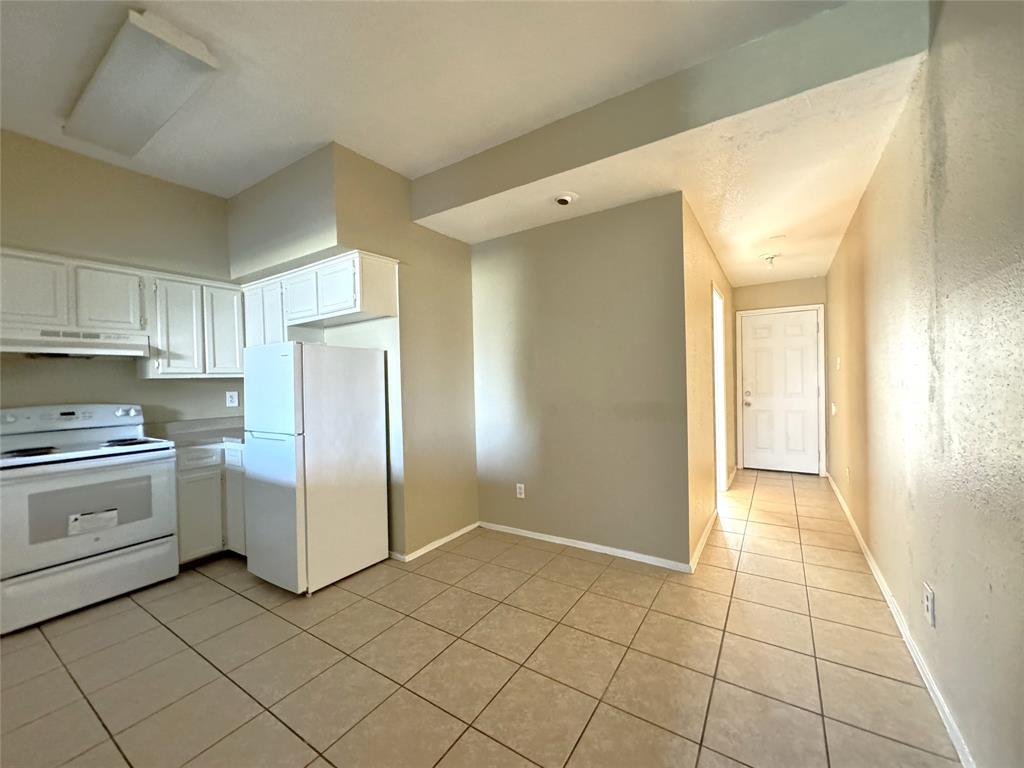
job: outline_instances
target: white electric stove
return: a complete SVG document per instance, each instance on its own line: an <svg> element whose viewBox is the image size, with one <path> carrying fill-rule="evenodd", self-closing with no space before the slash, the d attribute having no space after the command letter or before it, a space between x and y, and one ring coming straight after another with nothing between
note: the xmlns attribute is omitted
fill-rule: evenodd
<svg viewBox="0 0 1024 768"><path fill-rule="evenodd" d="M141 405L87 404L4 409L0 413L0 632L11 631L177 575L178 571L175 454L173 441L145 437Z"/></svg>

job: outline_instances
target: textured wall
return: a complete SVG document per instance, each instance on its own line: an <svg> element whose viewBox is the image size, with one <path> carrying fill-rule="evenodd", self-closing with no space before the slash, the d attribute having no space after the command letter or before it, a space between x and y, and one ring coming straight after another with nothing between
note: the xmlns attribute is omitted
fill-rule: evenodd
<svg viewBox="0 0 1024 768"><path fill-rule="evenodd" d="M734 290L734 310L739 311L826 303L826 278L817 277L737 287Z"/></svg>
<svg viewBox="0 0 1024 768"><path fill-rule="evenodd" d="M477 446L481 520L592 542L684 562L688 560L687 515L686 401L681 196L677 193L500 238L473 247L473 308ZM526 499L515 499L514 483L526 483Z"/></svg>
<svg viewBox="0 0 1024 768"><path fill-rule="evenodd" d="M333 144L339 244L344 248L361 248L399 259L399 329L402 441L404 450L401 501L403 509L401 526L393 526L392 551L409 553L478 520L473 379L472 290L469 246L412 223L409 212L410 182L406 178L343 147ZM394 330L387 322L381 324L383 346L395 347Z"/></svg>
<svg viewBox="0 0 1024 768"><path fill-rule="evenodd" d="M8 131L0 132L0 200L2 204L2 242L7 246L120 263L222 280L228 278L226 201L218 197L130 171Z"/></svg>
<svg viewBox="0 0 1024 768"><path fill-rule="evenodd" d="M226 200L123 169L5 130L0 136L0 196L3 245L219 279L227 279ZM0 399L4 407L75 402L141 402L148 423L243 415L241 408L224 408L224 390L241 390L241 380L145 381L137 378L134 359L29 359L22 355L4 354L0 379Z"/></svg>
<svg viewBox="0 0 1024 768"><path fill-rule="evenodd" d="M712 284L718 289L724 300L725 326L725 348L727 473L731 476L736 464L735 431L734 309L733 290L689 205L684 200L682 212L685 309L688 487L688 508L689 554L691 559L703 533L716 508L714 391L713 368Z"/></svg>
<svg viewBox="0 0 1024 768"><path fill-rule="evenodd" d="M1024 78L1024 4L975 2L939 5L930 55L828 275L830 396L841 409L829 427L829 468L841 488L979 767L1021 765L1024 743L1019 714L1024 711L1024 473L1024 172ZM924 579L936 590L937 626L929 628L919 607ZM841 372L834 372L836 355L842 359Z"/></svg>

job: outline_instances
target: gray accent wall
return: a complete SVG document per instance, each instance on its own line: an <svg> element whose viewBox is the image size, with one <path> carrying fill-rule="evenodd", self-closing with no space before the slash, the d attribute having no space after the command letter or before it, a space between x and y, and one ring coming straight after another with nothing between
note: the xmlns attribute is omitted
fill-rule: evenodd
<svg viewBox="0 0 1024 768"><path fill-rule="evenodd" d="M686 384L681 194L677 193L499 238L473 247L473 312L477 459L481 521L615 547L680 562L688 562ZM516 499L515 483L526 483L526 499Z"/></svg>

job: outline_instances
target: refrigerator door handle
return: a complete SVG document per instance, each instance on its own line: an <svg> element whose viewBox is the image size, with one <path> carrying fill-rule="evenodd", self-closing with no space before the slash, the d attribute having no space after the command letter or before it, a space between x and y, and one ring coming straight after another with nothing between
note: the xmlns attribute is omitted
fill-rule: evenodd
<svg viewBox="0 0 1024 768"><path fill-rule="evenodd" d="M270 440L282 442L286 441L291 438L295 437L295 435L289 435L274 433L250 431L248 434L252 436L255 439L266 440Z"/></svg>

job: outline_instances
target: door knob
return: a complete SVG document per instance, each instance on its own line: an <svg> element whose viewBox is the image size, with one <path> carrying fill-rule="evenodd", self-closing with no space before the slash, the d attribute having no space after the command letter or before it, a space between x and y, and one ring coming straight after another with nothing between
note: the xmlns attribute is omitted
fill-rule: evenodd
<svg viewBox="0 0 1024 768"><path fill-rule="evenodd" d="M744 401L743 404L745 407L749 407L751 406L751 402L749 401Z"/></svg>

